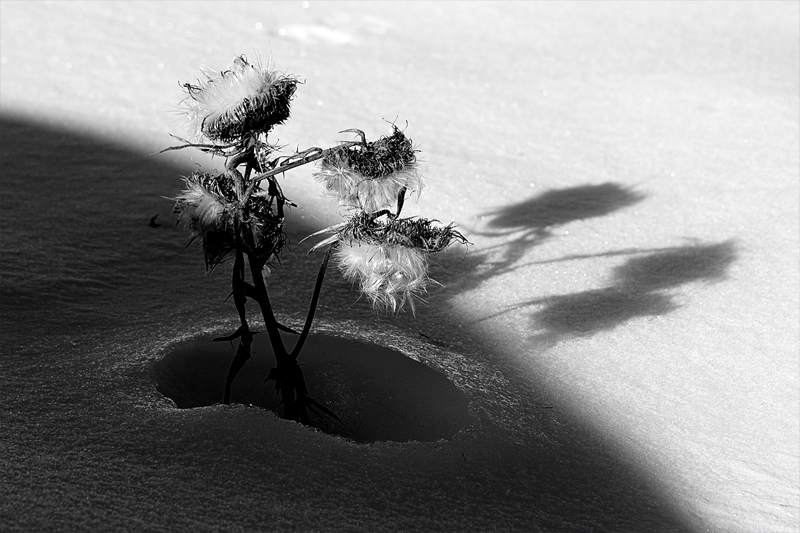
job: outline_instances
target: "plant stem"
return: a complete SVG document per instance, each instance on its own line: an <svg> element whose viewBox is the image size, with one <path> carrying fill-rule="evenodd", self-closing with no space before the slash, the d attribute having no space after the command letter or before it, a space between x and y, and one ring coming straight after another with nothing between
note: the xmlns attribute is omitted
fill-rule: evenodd
<svg viewBox="0 0 800 533"><path fill-rule="evenodd" d="M280 336L279 325L274 315L262 273L263 266L256 257L251 247L248 251L248 262L250 266L254 287L258 295L257 301L261 311L276 361L277 365L280 393L284 408L283 417L290 420L298 421L301 413L297 402L295 373L300 370L295 361L290 357ZM252 234L248 228L247 240L249 244L253 242Z"/></svg>
<svg viewBox="0 0 800 533"><path fill-rule="evenodd" d="M297 360L310 332L319 298L322 285L330 256L333 248L329 248L324 258L320 267L308 313L304 327L296 344L291 354L292 360Z"/></svg>
<svg viewBox="0 0 800 533"><path fill-rule="evenodd" d="M264 319L265 326L278 363L281 363L281 358L288 355L279 332L279 326L271 305L266 285L263 278L262 270L264 265L258 259L252 249L252 234L249 227L247 229L246 239L250 248L247 252L251 273L253 280L253 286L258 296L256 299Z"/></svg>
<svg viewBox="0 0 800 533"><path fill-rule="evenodd" d="M291 353L287 351L280 333L280 325L275 317L263 276L264 262L272 253L265 254L263 262L257 255L252 223L236 222L236 253L232 278L233 298L242 323L240 345L230 369L225 389L224 402L229 403L231 384L235 376L249 358L252 335L247 324L245 305L248 296L258 302L277 365L275 373L283 405L283 418L309 424L307 405L309 401L304 377L297 360L309 335L318 303L325 274L332 249L328 250L320 267L305 324L298 340ZM240 212L245 213L247 203L257 184L264 179L270 179L270 193L276 200L278 224L282 224L285 199L274 177L278 173L322 158L333 150L312 149L297 155L301 160L280 165L271 171L251 179L254 160L252 149L238 155L227 162L228 171L236 178L239 186ZM244 281L244 254L251 270L252 288ZM245 175L240 174L236 167L245 163Z"/></svg>
<svg viewBox="0 0 800 533"><path fill-rule="evenodd" d="M246 284L244 280L244 259L241 247L241 243L237 241L237 246L232 276L232 290L235 306L239 315L241 324L239 329L240 335L240 340L237 352L231 364L226 380L223 396L223 403L229 404L232 384L236 376L251 356L251 346L252 338L246 318ZM238 231L238 222L236 225Z"/></svg>
<svg viewBox="0 0 800 533"><path fill-rule="evenodd" d="M316 161L325 157L336 150L350 146L358 145L361 143L354 141L345 141L338 146L326 149L315 148L311 148L287 158L284 161L277 163L273 169L257 175L250 182L244 197L245 203L254 191L256 186L262 181L297 167Z"/></svg>

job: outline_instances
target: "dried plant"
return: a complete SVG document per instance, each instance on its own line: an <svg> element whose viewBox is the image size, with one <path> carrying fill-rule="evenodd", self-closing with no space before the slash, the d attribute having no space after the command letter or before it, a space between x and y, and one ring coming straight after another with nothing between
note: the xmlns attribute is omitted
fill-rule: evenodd
<svg viewBox="0 0 800 533"><path fill-rule="evenodd" d="M392 123L392 133L369 143L361 130L346 129L360 138L327 149L313 148L283 156L267 139L272 128L290 118L290 104L299 81L240 56L223 72L207 72L203 81L183 84L185 95L179 107L187 125L189 140L164 151L193 148L226 158L225 172L195 172L184 178L185 189L175 197L174 215L190 232L189 242L201 242L209 272L224 261L233 261L231 291L241 325L234 333L214 340L240 341L223 389L223 401L229 404L232 381L250 357L253 334L245 312L248 300L258 304L277 364L266 378L275 382L276 391L280 394L284 418L309 424L309 413L336 415L309 396L298 358L309 335L329 260L332 256L346 278L355 282L374 307L397 313L407 305L415 312L415 300L421 299L432 281L428 276L428 256L443 250L454 242L467 243L465 238L451 226L420 218L399 218L407 193L419 194L423 186L413 143ZM320 168L315 174L349 217L343 222L314 234L333 233L309 251L327 248L318 273L306 321L300 332L277 323L265 278L266 266L278 258L287 240L284 230L286 208L294 205L285 196L276 178L291 169L320 160ZM294 349L288 351L279 332L283 331L300 335Z"/></svg>

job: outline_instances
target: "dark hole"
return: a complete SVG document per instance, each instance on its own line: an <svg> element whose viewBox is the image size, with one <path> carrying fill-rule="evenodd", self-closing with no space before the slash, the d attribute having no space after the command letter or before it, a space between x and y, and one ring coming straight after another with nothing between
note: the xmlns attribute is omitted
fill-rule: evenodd
<svg viewBox="0 0 800 533"><path fill-rule="evenodd" d="M310 396L331 410L341 419L341 423L329 417L311 415L311 425L327 433L339 435L363 443L379 441L433 441L450 438L470 421L467 397L443 374L392 349L372 343L318 333L308 339L300 359ZM222 401L225 379L236 350L236 342L211 342L211 335L179 344L153 366L157 390L174 401L180 409L214 405ZM267 336L263 334L254 337L253 356L239 373L232 385L231 402L253 405L280 413L279 399L274 392L274 382L263 382L274 362ZM288 347L294 342L291 337L286 337Z"/></svg>

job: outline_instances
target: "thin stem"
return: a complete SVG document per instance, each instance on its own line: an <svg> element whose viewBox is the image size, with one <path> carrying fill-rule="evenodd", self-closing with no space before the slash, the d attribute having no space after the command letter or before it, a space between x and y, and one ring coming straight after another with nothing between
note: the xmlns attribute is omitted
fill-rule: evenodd
<svg viewBox="0 0 800 533"><path fill-rule="evenodd" d="M232 290L235 306L240 317L241 327L239 328L240 336L239 346L236 354L231 364L226 380L223 396L223 403L227 404L230 403L231 390L232 384L236 376L251 356L251 346L252 338L246 318L246 283L244 280L244 259L239 241L237 247L232 276Z"/></svg>
<svg viewBox="0 0 800 533"><path fill-rule="evenodd" d="M235 376L250 357L251 334L247 325L245 313L245 304L248 297L255 300L259 305L277 364L276 375L283 405L283 415L285 419L309 423L306 404L308 395L304 378L297 360L309 335L318 303L327 266L332 250L328 250L320 267L309 310L304 327L291 354L287 351L280 333L282 328L275 317L262 273L264 265L257 255L252 225L236 223L236 256L232 283L234 300L242 322L240 345L231 367L226 383L224 401L229 402L231 385ZM259 165L254 156L254 149L250 147L245 151L230 158L226 166L236 182L241 212L245 212L250 198L258 184L265 179L270 181L269 193L276 201L278 224L282 224L285 199L274 176L285 171L323 158L339 147L326 150L313 148L278 162L271 171L251 178L253 167ZM252 286L244 281L244 253L251 270ZM244 175L240 174L236 167L245 164Z"/></svg>
<svg viewBox="0 0 800 533"><path fill-rule="evenodd" d="M246 290L244 278L244 258L241 249L236 249L232 278L232 292L235 306L239 315L242 326L247 329L246 310Z"/></svg>
<svg viewBox="0 0 800 533"><path fill-rule="evenodd" d="M245 203L254 191L256 186L262 181L297 167L316 161L325 157L335 151L344 147L359 145L360 143L356 141L345 141L338 146L326 149L322 149L314 147L289 157L280 162L272 169L256 176L250 182L244 198Z"/></svg>
<svg viewBox="0 0 800 533"><path fill-rule="evenodd" d="M207 153L211 153L215 155L225 155L227 150L235 147L235 144L221 145L197 143L193 143L174 135L170 134L170 136L184 143L183 145L175 146L166 148L157 153L160 154L169 151L179 150L187 148L195 148Z"/></svg>
<svg viewBox="0 0 800 533"><path fill-rule="evenodd" d="M263 279L262 272L263 265L257 259L252 249L252 236L249 232L245 235L251 250L248 250L248 263L249 263L253 280L253 285L258 295L257 301L261 310L267 332L278 364L281 364L288 354L286 350L279 332L278 322L275 317L269 298L266 285Z"/></svg>
<svg viewBox="0 0 800 533"><path fill-rule="evenodd" d="M329 248L323 260L319 270L309 310L304 327L296 344L290 356L293 360L297 360L310 332L320 295L323 282L327 267L328 262L333 249Z"/></svg>
<svg viewBox="0 0 800 533"><path fill-rule="evenodd" d="M234 170L239 166L243 164L247 163L252 155L252 148L249 149L231 156L226 163L226 168L229 170Z"/></svg>
<svg viewBox="0 0 800 533"><path fill-rule="evenodd" d="M244 209L250 196L246 192L245 186L249 183L249 179L252 171L253 165L257 163L255 156L255 148L251 143L246 149L239 153L232 155L226 162L226 168L233 177L236 183L236 189L237 195L241 202L241 208ZM241 164L245 164L244 177L237 169Z"/></svg>
<svg viewBox="0 0 800 533"><path fill-rule="evenodd" d="M255 252L255 244L251 225L243 227L241 233L246 245L246 251L250 267L253 285L256 295L255 299L259 305L277 364L277 376L283 407L283 419L298 421L303 410L298 404L296 372L300 370L295 361L290 358L280 334L280 326L275 316L270 302L266 284L262 274L263 264L258 258Z"/></svg>

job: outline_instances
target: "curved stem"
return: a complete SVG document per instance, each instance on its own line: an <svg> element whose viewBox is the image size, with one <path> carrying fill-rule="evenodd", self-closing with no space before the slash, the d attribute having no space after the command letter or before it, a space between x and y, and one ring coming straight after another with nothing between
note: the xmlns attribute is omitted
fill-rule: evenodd
<svg viewBox="0 0 800 533"><path fill-rule="evenodd" d="M229 170L234 170L239 166L246 163L252 155L252 147L242 152L235 154L230 157L226 163L226 168Z"/></svg>
<svg viewBox="0 0 800 533"><path fill-rule="evenodd" d="M248 250L248 262L250 266L253 285L258 296L256 300L259 305L264 321L267 332L278 364L281 364L288 354L286 350L280 335L278 322L274 315L267 289L262 273L263 266L257 258L253 251L252 238L248 228L246 235L250 250Z"/></svg>
<svg viewBox="0 0 800 533"><path fill-rule="evenodd" d="M319 298L329 259L332 252L333 248L329 248L323 260L319 270L309 310L304 327L296 344L291 354L292 360L297 360L310 332Z"/></svg>

